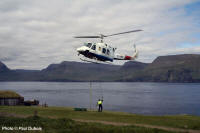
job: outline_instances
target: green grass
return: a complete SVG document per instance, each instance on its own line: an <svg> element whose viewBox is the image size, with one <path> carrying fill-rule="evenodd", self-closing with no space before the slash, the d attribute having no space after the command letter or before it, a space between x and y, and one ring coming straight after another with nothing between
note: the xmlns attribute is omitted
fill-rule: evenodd
<svg viewBox="0 0 200 133"><path fill-rule="evenodd" d="M54 119L39 117L18 118L16 118L12 117L0 117L0 126L9 127L24 127L22 128L31 127L39 127L42 129L41 133L45 132L52 133L172 133L172 132L155 129L146 128L133 126L116 126L106 125L94 123L82 123L76 122L70 119L64 118ZM23 131L19 130L14 130L15 133L20 133ZM9 133L14 131L5 131L5 130L2 132ZM36 132L34 131L24 131L30 133Z"/></svg>
<svg viewBox="0 0 200 133"><path fill-rule="evenodd" d="M0 90L0 98L14 98L18 97L16 98L21 97L20 95L13 91L3 90L5 91Z"/></svg>
<svg viewBox="0 0 200 133"><path fill-rule="evenodd" d="M138 115L127 113L117 112L105 111L101 113L94 111L81 112L75 111L71 108L61 107L46 107L48 108L40 107L35 107L15 106L1 106L0 108L0 112L19 114L20 115L32 116L35 110L37 110L38 114L38 116L42 117L57 118L79 119L92 120L97 120L115 122L121 122L133 124L137 123L138 124L146 124L153 125L170 127L186 129L195 129L199 130L200 128L200 117L196 116L184 115L164 116L150 116Z"/></svg>

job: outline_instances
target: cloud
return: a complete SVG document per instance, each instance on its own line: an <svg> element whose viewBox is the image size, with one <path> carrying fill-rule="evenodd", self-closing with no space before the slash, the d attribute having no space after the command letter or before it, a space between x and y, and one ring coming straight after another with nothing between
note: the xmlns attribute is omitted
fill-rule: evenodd
<svg viewBox="0 0 200 133"><path fill-rule="evenodd" d="M198 44L200 40L198 35L200 31L200 26L198 12L197 10L191 12L192 8L188 9L184 8L189 5L199 3L195 0L175 0L162 1L158 0L131 0L83 0L58 0L33 0L0 0L0 60L13 69L19 68L30 69L41 69L52 63L58 63L65 60L76 61L80 61L74 48L86 42L90 41L94 42L100 40L92 39L76 39L72 36L79 35L88 35L109 34L132 30L135 29L143 29L143 32L134 33L106 38L105 39L106 42L118 48L118 52L129 54L132 54L132 47L135 42L140 52L139 61L150 62L158 56L163 55L171 54L194 53L198 53L200 46L192 44ZM191 47L185 47L181 44L187 44L191 44ZM117 62L114 64L121 64L124 62Z"/></svg>

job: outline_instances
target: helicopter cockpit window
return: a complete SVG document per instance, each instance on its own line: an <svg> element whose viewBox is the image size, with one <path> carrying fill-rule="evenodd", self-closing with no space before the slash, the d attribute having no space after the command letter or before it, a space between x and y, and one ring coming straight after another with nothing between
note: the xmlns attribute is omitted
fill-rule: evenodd
<svg viewBox="0 0 200 133"><path fill-rule="evenodd" d="M91 48L91 49L96 50L96 45L93 45Z"/></svg>
<svg viewBox="0 0 200 133"><path fill-rule="evenodd" d="M92 43L85 43L84 45L89 48L92 46Z"/></svg>
<svg viewBox="0 0 200 133"><path fill-rule="evenodd" d="M102 49L102 53L106 54L104 53L106 53L106 49L104 48Z"/></svg>
<svg viewBox="0 0 200 133"><path fill-rule="evenodd" d="M107 55L110 55L110 51L111 50L107 49Z"/></svg>

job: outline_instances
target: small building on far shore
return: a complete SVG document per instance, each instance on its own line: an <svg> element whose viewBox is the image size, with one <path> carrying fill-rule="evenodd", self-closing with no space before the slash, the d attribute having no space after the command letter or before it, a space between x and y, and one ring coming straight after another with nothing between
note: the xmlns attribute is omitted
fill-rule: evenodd
<svg viewBox="0 0 200 133"><path fill-rule="evenodd" d="M20 96L20 95L13 91L4 91L0 90L0 106L4 106L4 105L8 106L23 105L24 103L24 97Z"/></svg>

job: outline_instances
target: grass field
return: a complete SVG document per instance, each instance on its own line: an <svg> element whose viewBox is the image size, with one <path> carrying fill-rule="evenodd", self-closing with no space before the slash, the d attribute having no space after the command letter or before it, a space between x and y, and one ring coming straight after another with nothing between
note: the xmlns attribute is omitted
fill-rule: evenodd
<svg viewBox="0 0 200 133"><path fill-rule="evenodd" d="M141 127L131 126L118 126L106 125L94 123L84 123L76 122L70 119L64 118L53 119L49 118L37 117L17 118L13 117L0 117L0 125L3 125L8 127L10 126L11 128L14 124L16 128L17 126L18 128L18 130L14 130L15 133L20 133L22 132L22 128L19 130L20 127L23 127L25 131L25 132L32 133L36 132L37 131L31 131L27 129L24 128L28 127L32 127L40 128L43 130L37 132L59 133L172 133L172 132L156 129L145 128ZM6 131L4 130L5 133L14 132L12 131Z"/></svg>
<svg viewBox="0 0 200 133"><path fill-rule="evenodd" d="M160 126L177 128L186 129L190 129L199 130L200 128L200 117L196 116L183 115L169 116L150 116L138 115L127 113L117 112L105 111L101 113L99 112L93 111L89 111L83 112L75 111L71 108L61 107L35 107L15 106L1 106L0 109L0 113L14 114L17 116L28 117L33 116L34 112L37 111L40 118L43 122L43 119L47 121L50 121L51 119L55 119L55 121L59 121L60 122L64 119L69 120L73 119L90 120L94 120L103 121L124 123L133 124L144 124ZM118 128L129 131L136 130L142 130L140 131L146 133L146 130L151 130L149 129L140 127L140 128L132 126L126 126L126 128L115 127L118 131L119 129ZM98 129L101 130L106 129L106 130L102 132L107 132L112 129L114 132L113 126L105 125L101 125L102 129ZM94 129L98 128L97 123L96 125L93 123L89 123L86 127L90 128L94 127ZM158 130L154 131L154 129L150 129L152 130L148 132L158 132ZM84 125L83 127L85 127L86 126L82 123L82 124L78 126ZM159 132L163 132L165 131L159 130ZM17 118L20 119L27 119L25 118ZM9 119L13 119L15 118L11 118ZM1 123L2 125L2 121L1 119ZM75 121L75 125L77 124Z"/></svg>

